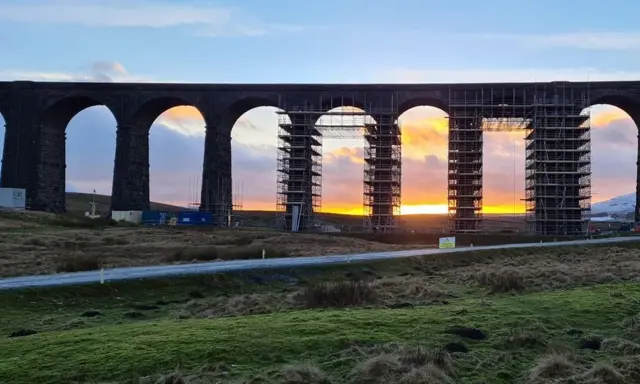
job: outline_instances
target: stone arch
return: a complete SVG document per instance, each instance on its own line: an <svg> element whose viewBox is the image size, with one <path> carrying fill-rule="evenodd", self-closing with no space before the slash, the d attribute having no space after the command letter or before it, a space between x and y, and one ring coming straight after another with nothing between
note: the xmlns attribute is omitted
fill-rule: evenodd
<svg viewBox="0 0 640 384"><path fill-rule="evenodd" d="M188 106L196 108L205 119L206 115L201 106L185 98L177 96L161 96L149 99L140 105L134 112L132 116L131 121L136 128L144 129L148 130L155 121L165 112L173 108L181 106Z"/></svg>
<svg viewBox="0 0 640 384"><path fill-rule="evenodd" d="M630 97L622 95L602 95L591 100L588 107L592 115L591 126L591 174L592 214L596 216L612 215L619 219L633 218L636 223L640 221L640 142L638 134L640 127L640 103ZM635 199L628 195L628 188L614 192L609 188L608 193L599 188L604 185L612 185L619 186L628 185L627 172L632 172L628 162L633 156L636 160ZM637 143L632 143L629 128L617 123L629 117L635 126L634 133ZM615 212L606 212L608 204L596 204L614 197L617 197ZM628 216L622 211L631 201L635 201L635 207L629 207L629 213L634 212L632 216ZM602 110L603 115L592 111L596 107L615 107L609 111ZM606 155L602 156L600 145L602 139L611 147L603 149ZM605 174L609 182L605 184L599 183L598 178ZM605 167L600 161L611 162ZM610 126L605 129L597 129L605 126ZM600 167L593 167L596 162ZM632 151L636 153L634 157ZM615 156L609 155L615 153Z"/></svg>
<svg viewBox="0 0 640 384"><path fill-rule="evenodd" d="M448 104L441 99L434 97L426 97L417 97L411 98L399 104L398 109L398 116L400 116L409 110L418 107L424 106L433 107L441 110L447 114L448 108Z"/></svg>
<svg viewBox="0 0 640 384"><path fill-rule="evenodd" d="M629 115L640 129L639 121L635 121L640 118L640 101L635 100L627 96L619 95L602 95L590 101L589 105L586 107L589 107L602 104L607 105L611 105L621 109Z"/></svg>
<svg viewBox="0 0 640 384"><path fill-rule="evenodd" d="M279 108L278 98L255 96L249 96L236 99L227 105L224 110L215 120L210 122L206 133L201 194L200 200L201 202L200 209L212 212L217 225L224 226L231 225L231 213L234 201L232 166L232 149L231 136L232 130L240 118L246 113L256 108L265 107Z"/></svg>
<svg viewBox="0 0 640 384"><path fill-rule="evenodd" d="M57 100L50 104L45 106L44 110L39 117L39 123L42 125L46 125L52 128L65 129L72 118L82 111L91 107L98 106L105 106L118 121L119 119L117 114L111 109L107 103L95 97L87 95L72 95Z"/></svg>
<svg viewBox="0 0 640 384"><path fill-rule="evenodd" d="M219 128L229 131L229 134L237 121L242 115L251 110L260 107L273 107L277 108L280 107L278 100L264 97L247 97L236 100L227 107L222 117Z"/></svg>
<svg viewBox="0 0 640 384"><path fill-rule="evenodd" d="M67 128L73 119L83 111L93 107L100 106L104 107L115 120L115 125L118 125L118 117L106 103L98 98L88 95L79 94L58 99L45 106L44 110L36 118L36 125L39 129L36 142L37 149L37 158L36 187L29 198L32 209L61 213L66 212L67 148Z"/></svg>

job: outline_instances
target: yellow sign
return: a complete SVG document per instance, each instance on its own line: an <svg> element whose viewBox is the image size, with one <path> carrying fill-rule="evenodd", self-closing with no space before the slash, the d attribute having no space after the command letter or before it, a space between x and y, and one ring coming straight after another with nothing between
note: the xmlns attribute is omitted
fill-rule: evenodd
<svg viewBox="0 0 640 384"><path fill-rule="evenodd" d="M449 248L455 248L455 237L442 237L444 238L439 238L439 247L440 249Z"/></svg>

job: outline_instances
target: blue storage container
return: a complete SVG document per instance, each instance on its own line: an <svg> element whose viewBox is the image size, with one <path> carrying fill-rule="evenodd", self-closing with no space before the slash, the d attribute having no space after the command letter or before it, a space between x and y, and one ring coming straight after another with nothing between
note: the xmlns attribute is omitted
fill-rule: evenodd
<svg viewBox="0 0 640 384"><path fill-rule="evenodd" d="M189 211L178 212L177 221L177 225L192 226L202 226L213 225L213 214L209 212Z"/></svg>
<svg viewBox="0 0 640 384"><path fill-rule="evenodd" d="M166 225L170 218L170 213L166 211L143 211L141 220L142 224L151 225Z"/></svg>

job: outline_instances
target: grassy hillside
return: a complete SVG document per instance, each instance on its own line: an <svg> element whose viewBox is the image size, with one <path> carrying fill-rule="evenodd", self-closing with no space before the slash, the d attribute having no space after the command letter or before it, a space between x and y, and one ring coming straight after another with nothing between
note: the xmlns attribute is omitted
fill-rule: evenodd
<svg viewBox="0 0 640 384"><path fill-rule="evenodd" d="M90 211L91 205L95 197L96 209L99 213L106 213L110 211L111 198L110 196L102 195L94 195L89 193L67 192L66 195L66 204L67 210L70 214L83 216L85 212ZM166 204L151 202L151 210L162 210L174 212L187 209L185 208Z"/></svg>
<svg viewBox="0 0 640 384"><path fill-rule="evenodd" d="M448 227L448 215L426 214L424 215L407 215L399 217L400 226L408 231L427 232L440 232ZM484 229L489 232L524 232L524 216L496 215L485 215L484 222ZM277 213L273 211L261 211L243 210L234 212L234 220L238 221L243 227L272 227L276 224ZM318 220L323 224L334 225L345 231L360 232L363 226L364 217L360 216L334 213L317 213ZM82 215L90 209L90 204L94 198L93 194L69 192L67 196L67 211L74 215ZM98 212L105 213L109 211L110 203L110 196L96 195L95 198ZM163 210L173 212L184 210L188 208L152 202L151 210Z"/></svg>

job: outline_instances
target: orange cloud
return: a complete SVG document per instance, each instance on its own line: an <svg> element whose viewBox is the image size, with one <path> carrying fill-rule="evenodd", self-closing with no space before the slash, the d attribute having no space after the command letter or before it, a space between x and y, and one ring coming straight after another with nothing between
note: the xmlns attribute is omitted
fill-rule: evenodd
<svg viewBox="0 0 640 384"><path fill-rule="evenodd" d="M592 113L591 118L591 126L596 129L605 127L611 124L621 120L629 120L631 119L629 115L621 109L617 108L607 108L602 110Z"/></svg>
<svg viewBox="0 0 640 384"><path fill-rule="evenodd" d="M446 158L446 154L448 142L448 120L444 117L425 117L425 118L406 120L400 123L402 132L403 156L419 159L428 154L436 154L443 158Z"/></svg>
<svg viewBox="0 0 640 384"><path fill-rule="evenodd" d="M324 153L323 158L323 163L337 163L342 159L346 159L351 162L357 164L364 164L363 153L363 148L344 147L340 147L340 148Z"/></svg>
<svg viewBox="0 0 640 384"><path fill-rule="evenodd" d="M196 121L200 123L205 123L201 113L197 108L190 106L178 106L165 111L161 116L163 119L175 121Z"/></svg>
<svg viewBox="0 0 640 384"><path fill-rule="evenodd" d="M161 114L158 119L160 123L173 130L188 136L197 135L203 135L205 131L205 122L200 112L195 107L189 106L179 106L170 109Z"/></svg>

